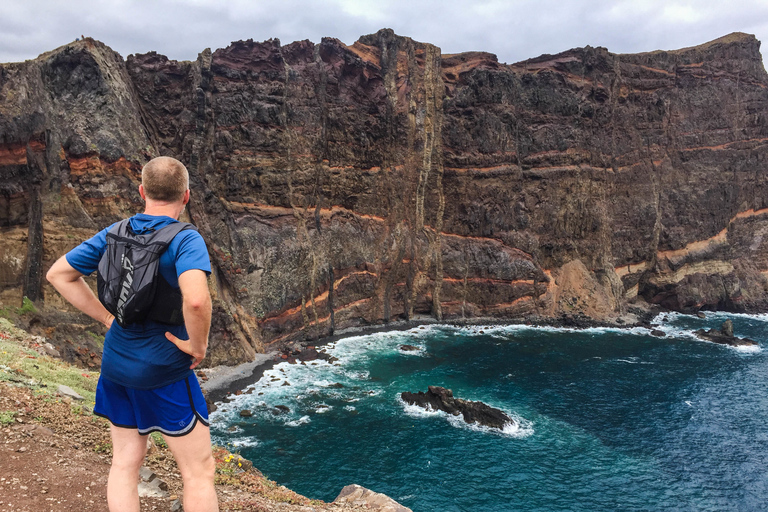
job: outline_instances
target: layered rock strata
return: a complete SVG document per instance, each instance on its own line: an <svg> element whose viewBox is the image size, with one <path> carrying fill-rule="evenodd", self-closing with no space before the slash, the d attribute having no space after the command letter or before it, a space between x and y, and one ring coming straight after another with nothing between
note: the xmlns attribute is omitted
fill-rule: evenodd
<svg viewBox="0 0 768 512"><path fill-rule="evenodd" d="M149 158L162 154L177 156L189 166L193 196L187 214L207 240L214 267L211 287L216 300L210 363L245 361L271 345L326 336L340 329L429 316L440 320L582 317L612 321L638 298L675 310L765 311L768 305L768 193L768 81L755 37L737 33L694 48L622 56L591 46L508 65L485 53L442 55L439 48L382 30L349 46L328 37L318 44L240 41L214 52L205 49L194 62L177 62L155 53L123 57L88 37L22 63L0 65L0 298L8 306L26 297L50 307L67 308L41 277L56 257L110 223L142 208L137 189L140 168Z"/></svg>

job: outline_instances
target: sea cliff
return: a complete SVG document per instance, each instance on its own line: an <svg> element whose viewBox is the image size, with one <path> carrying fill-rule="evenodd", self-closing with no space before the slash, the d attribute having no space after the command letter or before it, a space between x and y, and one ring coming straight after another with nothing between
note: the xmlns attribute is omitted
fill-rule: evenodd
<svg viewBox="0 0 768 512"><path fill-rule="evenodd" d="M41 278L57 257L108 224L142 209L137 189L142 164L155 155L173 155L190 169L192 198L184 218L195 223L207 241L214 269L210 285L215 301L209 364L235 364L287 343L323 337L345 329L427 317L442 321L587 319L612 323L637 301L687 313L707 309L760 312L768 310L768 259L764 234L768 228L768 80L755 36L736 33L693 48L625 55L590 46L507 65L485 52L443 55L438 47L382 30L348 46L333 38L293 43L238 41L223 49L202 51L196 61L175 62L155 53L122 57L101 42L84 38L25 62L0 65L0 302L16 307L25 296L48 313L24 326L52 340L73 359L98 366L98 326L65 320L69 308Z"/></svg>

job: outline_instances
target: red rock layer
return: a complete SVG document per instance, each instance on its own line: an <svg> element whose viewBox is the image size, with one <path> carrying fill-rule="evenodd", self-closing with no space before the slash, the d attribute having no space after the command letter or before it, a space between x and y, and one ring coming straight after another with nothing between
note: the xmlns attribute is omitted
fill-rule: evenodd
<svg viewBox="0 0 768 512"><path fill-rule="evenodd" d="M686 312L708 307L756 312L768 309L768 264L762 234L768 227L766 170L768 82L755 37L738 33L695 48L624 56L589 47L506 65L484 52L442 56L438 48L382 30L347 46L334 39L291 43L242 41L214 52L203 51L195 62L175 62L155 53L130 56L126 62L100 43L68 45L23 64L2 66L2 91L21 89L46 92L26 101L5 100L0 109L0 213L3 229L17 228L44 235L29 258L43 267L51 262L49 225L80 238L141 206L135 189L141 165L154 154L172 154L189 164L193 194L188 213L207 239L215 269L216 318L212 351L214 362L235 362L270 344L323 336L341 328L428 316L440 319L490 317L513 320L561 315L615 319L636 296ZM25 289L34 290L36 271L26 267ZM9 282L5 289L9 294L20 286Z"/></svg>

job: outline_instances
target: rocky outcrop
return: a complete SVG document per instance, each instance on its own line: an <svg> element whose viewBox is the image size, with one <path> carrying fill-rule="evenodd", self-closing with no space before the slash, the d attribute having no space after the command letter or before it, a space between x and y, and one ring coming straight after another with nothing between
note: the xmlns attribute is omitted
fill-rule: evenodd
<svg viewBox="0 0 768 512"><path fill-rule="evenodd" d="M140 167L152 156L169 153L189 164L193 194L187 214L206 238L215 270L211 284L215 302L210 364L240 362L271 346L324 337L342 329L424 317L455 321L479 317L513 320L560 317L613 320L637 299L687 313L709 308L751 312L768 310L768 179L768 120L768 80L755 37L737 33L694 48L623 56L592 46L507 65L482 52L443 56L439 48L382 30L348 46L334 39L290 43L241 41L214 52L205 49L194 62L175 62L155 53L123 57L88 37L22 63L0 66L0 302L16 305L24 295L50 308L68 308L40 277L56 257L116 219L141 209L137 188ZM40 334L54 338L61 324L39 325Z"/></svg>
<svg viewBox="0 0 768 512"><path fill-rule="evenodd" d="M402 400L406 403L434 411L443 411L455 416L462 415L464 421L470 424L476 424L502 430L506 427L515 424L514 420L503 412L480 402L465 400L453 397L452 390L437 386L429 386L427 392L405 392L401 393Z"/></svg>
<svg viewBox="0 0 768 512"><path fill-rule="evenodd" d="M726 320L722 325L720 329L712 329L708 330L700 329L695 332L696 336L703 340L726 345L735 346L755 346L759 345L755 341L748 338L734 337L733 324L731 320Z"/></svg>
<svg viewBox="0 0 768 512"><path fill-rule="evenodd" d="M412 512L411 509L400 504L393 499L383 494L375 492L355 484L351 484L344 487L334 501L333 504L347 504L365 507L366 510L381 512Z"/></svg>

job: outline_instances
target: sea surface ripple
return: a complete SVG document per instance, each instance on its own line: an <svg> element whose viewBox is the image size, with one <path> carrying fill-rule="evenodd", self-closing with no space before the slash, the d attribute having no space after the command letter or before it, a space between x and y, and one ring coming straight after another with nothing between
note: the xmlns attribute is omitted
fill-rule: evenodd
<svg viewBox="0 0 768 512"><path fill-rule="evenodd" d="M210 417L215 442L240 451L271 479L311 498L332 501L344 485L355 483L388 495L417 512L482 511L768 511L768 372L766 347L768 315L729 315L711 312L706 319L677 314L663 314L655 320L666 336L659 339L643 328L581 330L517 325L474 327L431 326L345 338L324 348L338 360L276 365L242 395L234 396ZM517 424L502 431L467 425L458 418L406 405L399 397L403 391L425 391L430 384L451 388L456 397L482 401L511 415ZM716 327L729 318L733 320L736 335L757 340L760 347L744 350L696 340L693 330ZM250 409L254 416L242 419L238 411ZM402 345L414 345L418 350L403 350Z"/></svg>

